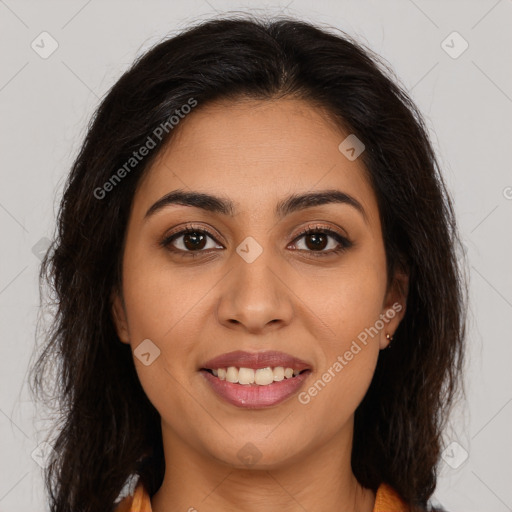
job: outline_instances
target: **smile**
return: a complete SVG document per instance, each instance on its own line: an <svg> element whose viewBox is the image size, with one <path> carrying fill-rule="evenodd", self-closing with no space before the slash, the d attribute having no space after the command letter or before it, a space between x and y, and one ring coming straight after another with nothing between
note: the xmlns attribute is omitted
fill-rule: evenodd
<svg viewBox="0 0 512 512"><path fill-rule="evenodd" d="M280 382L286 379L290 379L308 370L301 370L288 367L278 366L274 368L268 367L257 369L231 366L227 368L209 369L204 369L222 381L226 381L234 384L266 386L273 384L275 382Z"/></svg>
<svg viewBox="0 0 512 512"><path fill-rule="evenodd" d="M275 406L281 403L300 392L304 382L312 372L308 368L294 375L293 369L280 367L272 368L255 369L228 367L227 369L221 368L214 370L201 369L200 373L205 379L210 390L223 401L240 408L259 409ZM270 381L270 375L279 379ZM225 379L220 379L225 371ZM259 385L258 382L265 382ZM283 378L279 380L282 374Z"/></svg>

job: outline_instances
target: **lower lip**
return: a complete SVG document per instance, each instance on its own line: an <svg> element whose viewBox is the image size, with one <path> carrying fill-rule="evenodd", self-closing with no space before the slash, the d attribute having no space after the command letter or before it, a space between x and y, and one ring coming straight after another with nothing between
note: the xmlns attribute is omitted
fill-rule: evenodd
<svg viewBox="0 0 512 512"><path fill-rule="evenodd" d="M308 370L294 377L262 386L254 384L248 385L242 385L221 380L205 370L201 370L201 373L205 378L215 393L229 403L238 407L255 409L269 407L279 404L298 392L305 380L312 371Z"/></svg>

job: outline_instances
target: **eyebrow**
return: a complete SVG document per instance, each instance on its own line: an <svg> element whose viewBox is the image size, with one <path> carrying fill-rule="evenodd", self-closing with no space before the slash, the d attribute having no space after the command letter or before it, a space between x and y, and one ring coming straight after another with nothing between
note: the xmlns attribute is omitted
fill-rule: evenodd
<svg viewBox="0 0 512 512"><path fill-rule="evenodd" d="M186 191L182 189L178 189L167 194L154 203L147 211L144 218L146 220L160 210L170 205L180 205L199 208L209 212L232 217L236 215L236 205L231 199L194 191ZM356 209L363 217L366 223L368 219L364 209L360 202L350 195L344 192L333 189L329 189L316 192L311 192L300 194L292 194L283 199L276 205L275 212L275 216L280 219L294 212L312 207L329 204L346 204Z"/></svg>

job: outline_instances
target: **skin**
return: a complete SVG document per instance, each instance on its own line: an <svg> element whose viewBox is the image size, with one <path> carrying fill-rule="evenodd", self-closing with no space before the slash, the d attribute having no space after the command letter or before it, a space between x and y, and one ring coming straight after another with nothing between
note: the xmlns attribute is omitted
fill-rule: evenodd
<svg viewBox="0 0 512 512"><path fill-rule="evenodd" d="M162 351L149 367L134 357L137 373L145 392L161 415L166 467L164 483L152 499L153 512L197 511L338 511L342 503L345 510L372 512L376 494L358 484L350 467L354 413L370 385L380 351L387 346L386 332L393 335L405 311L407 276L399 273L387 289L386 260L377 202L360 158L350 162L337 148L346 135L318 109L300 99L281 99L272 101L244 100L201 105L175 128L174 138L157 159L141 182L132 204L123 259L123 296L113 295L113 315L120 340L134 348L148 338ZM235 350L259 351L280 350L309 362L314 370L301 390L307 390L351 345L365 328L369 328L398 302L403 310L395 315L329 383L305 405L294 396L268 409L249 410L232 406L213 393L198 369L209 358ZM169 205L144 221L145 212L161 197L176 189L192 190L228 197L237 204L236 216L231 217L184 205ZM287 194L336 189L352 195L364 207L366 218L350 205L333 203L307 208L276 220L273 209ZM206 228L216 235L216 241L208 237L198 258L187 258L158 245L160 240L191 223L197 229ZM332 236L317 252L307 235L296 239L302 229L318 224L336 231L354 243L347 251L323 257L314 256L339 246ZM248 235L254 238L264 250L250 265L235 250ZM261 456L252 466L245 465L236 454L250 441ZM177 251L195 247L180 237L172 243Z"/></svg>

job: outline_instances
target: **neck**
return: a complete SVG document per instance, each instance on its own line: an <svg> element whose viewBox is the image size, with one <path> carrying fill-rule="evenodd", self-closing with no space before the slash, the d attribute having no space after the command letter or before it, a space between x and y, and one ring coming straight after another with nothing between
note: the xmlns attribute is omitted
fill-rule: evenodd
<svg viewBox="0 0 512 512"><path fill-rule="evenodd" d="M220 512L303 512L308 509L317 512L337 512L344 509L353 512L373 512L376 493L359 485L351 469L350 458L352 443L352 428L348 428L321 446L313 446L308 450L302 451L288 460L265 467L234 467L184 443L162 422L166 469L162 485L151 501L153 512L203 511Z"/></svg>

